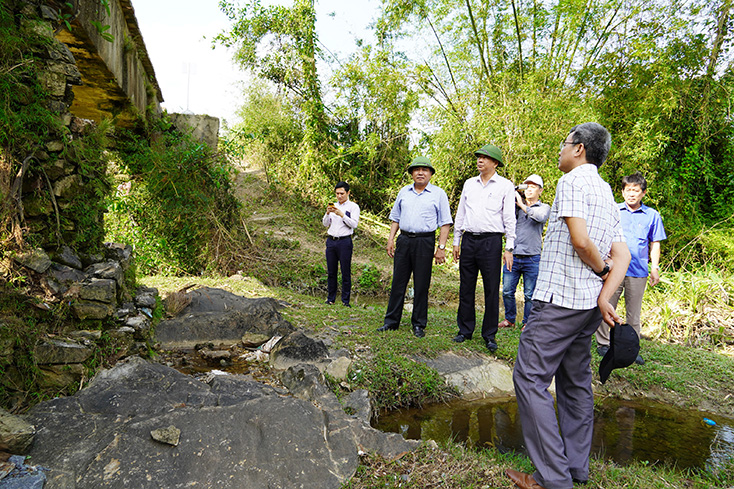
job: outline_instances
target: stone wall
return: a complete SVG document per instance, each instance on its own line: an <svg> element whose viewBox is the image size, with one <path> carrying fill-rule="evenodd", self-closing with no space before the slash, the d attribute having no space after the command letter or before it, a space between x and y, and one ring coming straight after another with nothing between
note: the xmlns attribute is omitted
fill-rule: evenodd
<svg viewBox="0 0 734 489"><path fill-rule="evenodd" d="M69 143L83 138L91 128L91 122L75 116L68 110L75 97L73 89L83 83L75 58L67 46L55 38L54 30L58 22L57 11L41 2L20 1L15 4L19 33L23 36L39 36L45 40L43 48L24 54L26 58L32 56L36 58L35 69L39 81L46 93L46 99L39 101L34 98L30 89L26 92L22 87L18 88L19 93L28 93L28 99L20 103L34 111L38 105L46 106L59 119L59 130L47 135L46 141L39 141L29 153L13 156L23 163L19 172L8 176L15 181L18 194L11 196L16 199L20 225L27 240L44 247L57 246L63 242L76 242L75 238L85 227L88 232L90 219L95 222L100 230L102 225L101 201L99 206L90 205L90 198L100 199L90 187L90 179L104 174L105 161L86 161L79 155L70 153ZM101 243L101 230L96 244L87 239L81 240L82 244L98 247ZM80 217L76 203L85 202L86 215ZM81 161L93 168L80 168Z"/></svg>
<svg viewBox="0 0 734 489"><path fill-rule="evenodd" d="M146 351L154 310L157 304L157 290L143 287L132 289L133 263L132 248L128 245L105 243L102 254L78 254L66 246L51 255L40 249L14 254L14 261L25 269L32 281L44 290L44 301L36 305L40 310L57 308L61 304L67 305L72 316L66 326L52 334L42 334L31 348L33 361L38 368L36 381L41 389L51 388L62 391L81 382L87 371L86 362L107 343L114 342L119 356L124 356L131 352ZM0 387L12 391L23 385L22 378L29 373L20 371L18 367L29 352L17 345L12 336L6 336L13 330L3 323L14 319L0 317L0 369L7 375L0 377Z"/></svg>

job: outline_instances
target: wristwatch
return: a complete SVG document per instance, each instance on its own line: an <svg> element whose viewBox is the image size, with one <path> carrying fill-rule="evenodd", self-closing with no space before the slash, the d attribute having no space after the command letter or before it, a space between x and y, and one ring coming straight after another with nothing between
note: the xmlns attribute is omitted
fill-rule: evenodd
<svg viewBox="0 0 734 489"><path fill-rule="evenodd" d="M514 248L505 248L505 251L508 252L512 253L514 250Z"/></svg>
<svg viewBox="0 0 734 489"><path fill-rule="evenodd" d="M446 246L445 244L439 244L438 247L438 249L443 250L445 250Z"/></svg>
<svg viewBox="0 0 734 489"><path fill-rule="evenodd" d="M597 272L592 269L592 272L596 275L600 277L604 276L606 274L610 271L610 268L608 263L605 263L605 265L603 269L599 272Z"/></svg>

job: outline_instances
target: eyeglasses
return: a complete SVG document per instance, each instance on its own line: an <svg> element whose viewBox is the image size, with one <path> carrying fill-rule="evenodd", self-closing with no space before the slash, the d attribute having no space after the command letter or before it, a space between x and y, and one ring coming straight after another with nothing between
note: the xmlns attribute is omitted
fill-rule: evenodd
<svg viewBox="0 0 734 489"><path fill-rule="evenodd" d="M562 151L565 145L572 145L581 144L578 142L568 142L564 140L560 144L560 151Z"/></svg>

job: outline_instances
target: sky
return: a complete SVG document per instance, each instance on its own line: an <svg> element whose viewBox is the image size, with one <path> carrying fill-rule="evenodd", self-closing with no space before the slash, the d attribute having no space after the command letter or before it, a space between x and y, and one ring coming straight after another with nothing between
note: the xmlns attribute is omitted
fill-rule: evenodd
<svg viewBox="0 0 734 489"><path fill-rule="evenodd" d="M242 103L242 88L249 77L232 63L232 52L221 45L212 50L212 39L220 32L230 27L228 19L219 9L217 0L132 0L137 20L164 99L162 106L169 112L184 112L208 115L225 119L231 125L237 122L236 110ZM324 48L342 59L346 58L355 48L357 38L369 39L371 35L368 26L378 15L378 0L317 0L317 31ZM276 3L271 0L262 0L263 5ZM289 5L289 1L283 0L277 3Z"/></svg>

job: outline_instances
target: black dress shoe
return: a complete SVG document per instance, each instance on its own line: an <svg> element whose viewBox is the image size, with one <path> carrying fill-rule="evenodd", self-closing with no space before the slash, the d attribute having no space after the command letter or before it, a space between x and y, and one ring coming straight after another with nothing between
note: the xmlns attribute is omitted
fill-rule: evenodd
<svg viewBox="0 0 734 489"><path fill-rule="evenodd" d="M383 325L382 327L377 328L377 330L378 332L393 331L398 329L398 327L394 326Z"/></svg>
<svg viewBox="0 0 734 489"><path fill-rule="evenodd" d="M486 345L488 349L491 353L495 353L497 351L498 347L497 343L493 340L487 340Z"/></svg>
<svg viewBox="0 0 734 489"><path fill-rule="evenodd" d="M418 327L413 327L413 335L419 338L421 338L425 336L424 328Z"/></svg>
<svg viewBox="0 0 734 489"><path fill-rule="evenodd" d="M327 300L326 299L325 304L329 305L333 305L334 303L334 301L331 301Z"/></svg>
<svg viewBox="0 0 734 489"><path fill-rule="evenodd" d="M472 338L468 338L461 334L457 334L452 340L453 342L460 343L470 339Z"/></svg>
<svg viewBox="0 0 734 489"><path fill-rule="evenodd" d="M352 306L348 303L343 303L343 306L347 307L351 307Z"/></svg>

